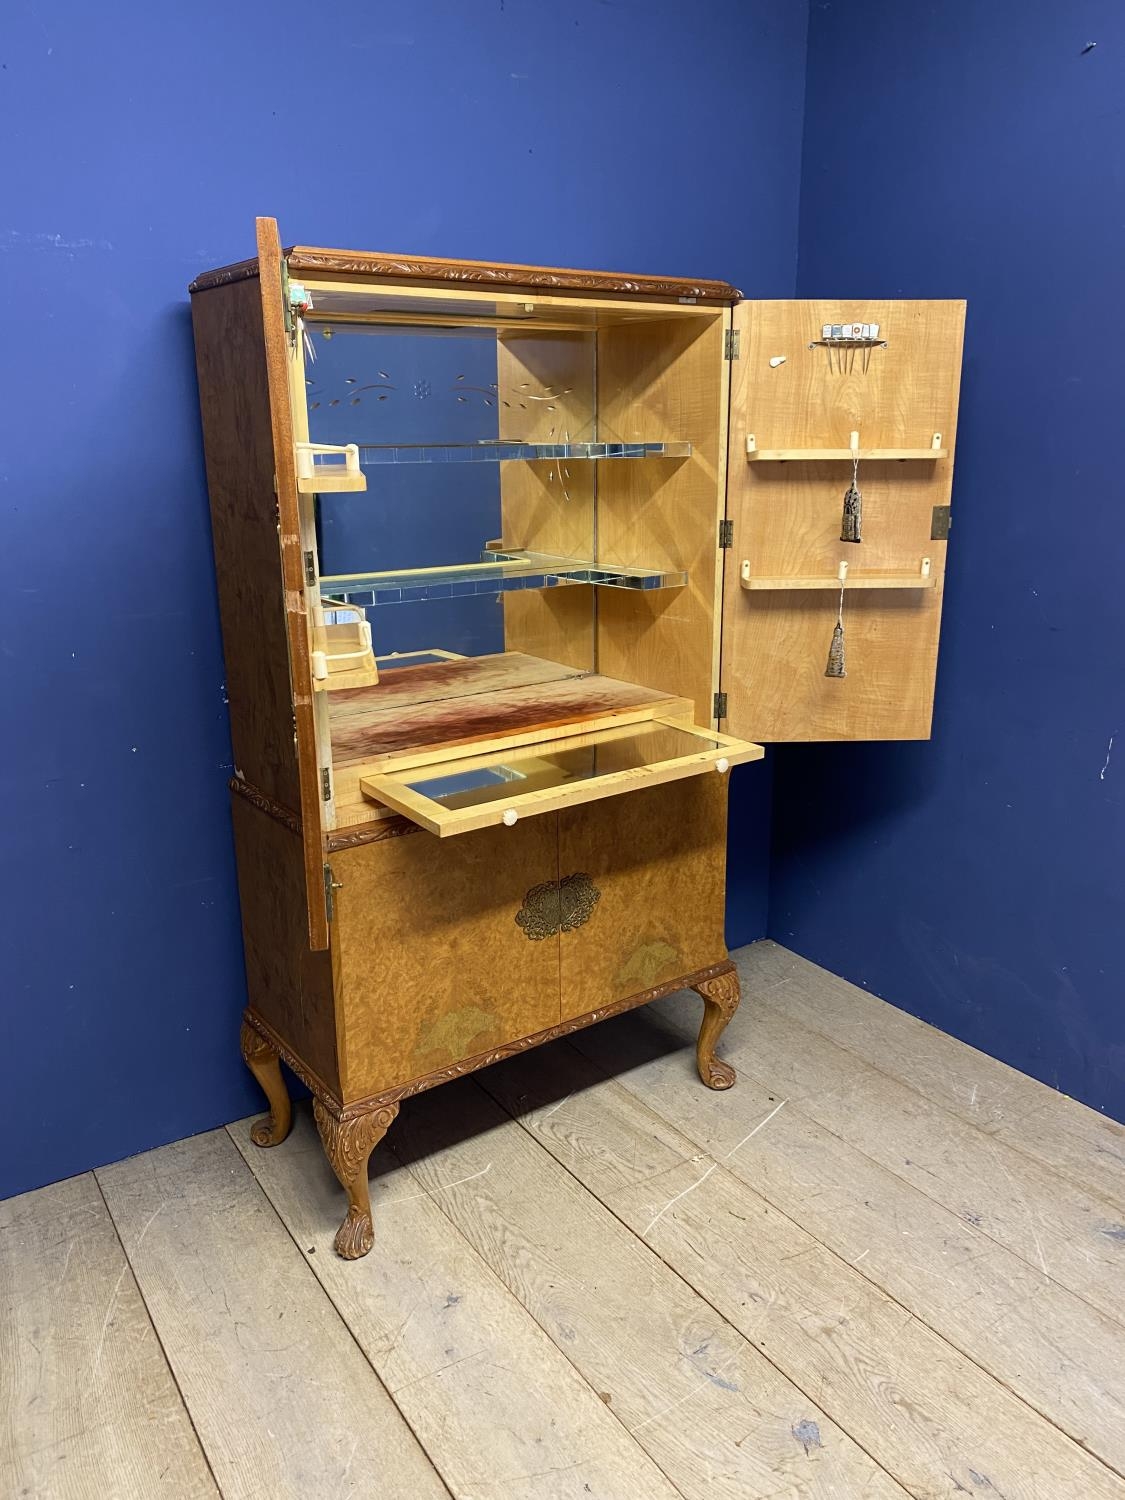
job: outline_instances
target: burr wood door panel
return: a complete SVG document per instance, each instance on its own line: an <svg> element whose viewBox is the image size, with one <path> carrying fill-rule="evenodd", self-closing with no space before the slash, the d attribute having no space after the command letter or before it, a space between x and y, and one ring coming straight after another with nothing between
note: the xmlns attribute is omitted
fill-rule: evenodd
<svg viewBox="0 0 1125 1500"><path fill-rule="evenodd" d="M330 856L336 883L333 946L344 1102L392 1089L556 1024L560 1018L558 923L541 921L542 898L557 889L558 819L549 814L514 826L482 830L448 841L396 821L387 826L391 836Z"/></svg>
<svg viewBox="0 0 1125 1500"><path fill-rule="evenodd" d="M728 777L715 772L559 813L559 862L564 918L561 940L562 1018L576 1017L724 960L724 900Z"/></svg>
<svg viewBox="0 0 1125 1500"><path fill-rule="evenodd" d="M725 555L721 680L728 706L723 730L758 742L927 738L930 732L941 617L965 304L957 301L805 302L745 302L734 310L741 355L732 367L728 505L734 540ZM831 675L826 673L841 601L840 564L845 565L842 630ZM849 343L821 339L826 324L851 329L868 326ZM861 496L845 523L843 498L854 482Z"/></svg>

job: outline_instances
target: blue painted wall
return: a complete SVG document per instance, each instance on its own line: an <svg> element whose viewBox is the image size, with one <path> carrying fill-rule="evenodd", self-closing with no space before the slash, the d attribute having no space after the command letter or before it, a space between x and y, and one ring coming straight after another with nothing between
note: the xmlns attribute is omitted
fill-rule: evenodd
<svg viewBox="0 0 1125 1500"><path fill-rule="evenodd" d="M1120 453L1125 245L1125 12L1112 0L903 3L893 0L811 5L798 295L968 297L969 311L944 629L932 744L787 749L777 754L770 934L824 965L1026 1071L1125 1121L1125 587ZM863 83L843 85L840 65L859 61Z"/></svg>
<svg viewBox="0 0 1125 1500"><path fill-rule="evenodd" d="M378 4L331 15L332 48L299 60L319 27L310 8L284 0L168 7L128 0L107 7L43 0L9 8L0 40L0 134L6 143L0 252L6 290L0 493L7 584L0 616L3 675L3 998L0 1004L0 1197L217 1124L258 1106L235 1043L243 977L225 783L231 764L185 285L198 271L252 254L254 214L276 213L287 241L728 277L761 295L793 294L807 8L794 0L700 0L689 16L668 0ZM736 781L735 942L759 935L765 926L765 778L749 767Z"/></svg>

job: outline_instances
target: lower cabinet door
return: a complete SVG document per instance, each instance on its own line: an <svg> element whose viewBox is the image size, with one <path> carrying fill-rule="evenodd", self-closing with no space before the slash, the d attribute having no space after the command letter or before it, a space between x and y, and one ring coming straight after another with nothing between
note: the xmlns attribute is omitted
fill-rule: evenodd
<svg viewBox="0 0 1125 1500"><path fill-rule="evenodd" d="M394 835L329 856L335 882L332 945L344 1099L349 1102L431 1075L454 1076L464 1061L557 1024L560 1018L559 923L540 920L536 912L557 888L557 819L550 815L508 828L502 826L444 841L396 821L387 825Z"/></svg>
<svg viewBox="0 0 1125 1500"><path fill-rule="evenodd" d="M562 904L561 965L563 1019L577 1017L726 959L724 913L728 777L714 772L559 813L559 863Z"/></svg>

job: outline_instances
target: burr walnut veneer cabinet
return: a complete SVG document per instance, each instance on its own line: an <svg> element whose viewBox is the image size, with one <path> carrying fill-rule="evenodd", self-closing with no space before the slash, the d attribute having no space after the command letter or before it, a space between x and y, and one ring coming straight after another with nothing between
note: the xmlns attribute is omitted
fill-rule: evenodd
<svg viewBox="0 0 1125 1500"><path fill-rule="evenodd" d="M271 1106L252 1134L262 1147L282 1141L291 1117L280 1061L309 1085L324 1149L349 1199L336 1250L353 1259L372 1246L367 1160L408 1095L681 987L704 1000L697 1061L704 1084L725 1089L735 1080L715 1046L740 997L723 934L728 767L761 757L760 740L927 737L937 651L963 316L962 303L747 303L726 283L281 247L274 221L260 219L255 259L199 276L191 292L235 761L231 786L249 992L241 1047Z"/></svg>

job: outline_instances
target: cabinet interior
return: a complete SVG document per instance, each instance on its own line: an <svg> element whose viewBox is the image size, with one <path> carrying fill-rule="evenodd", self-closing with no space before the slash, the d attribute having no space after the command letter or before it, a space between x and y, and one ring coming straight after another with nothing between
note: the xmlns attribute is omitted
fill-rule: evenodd
<svg viewBox="0 0 1125 1500"><path fill-rule="evenodd" d="M662 743L672 752L673 722L713 728L721 577L717 532L725 497L727 369L721 353L728 308L402 286L326 278L290 285L290 393L294 437L311 477L299 496L310 648L328 658L315 692L318 760L328 774L324 827L351 827L401 811L419 816L401 782L390 801L388 773L416 756L485 757L496 787L529 795L544 783L611 787L628 760L614 730L651 720L641 758L654 776L653 751ZM442 833L467 827L465 765L429 777ZM749 757L757 748L711 738L715 761ZM582 734L588 743L558 749L550 741ZM506 799L482 794L477 776L476 808Z"/></svg>

